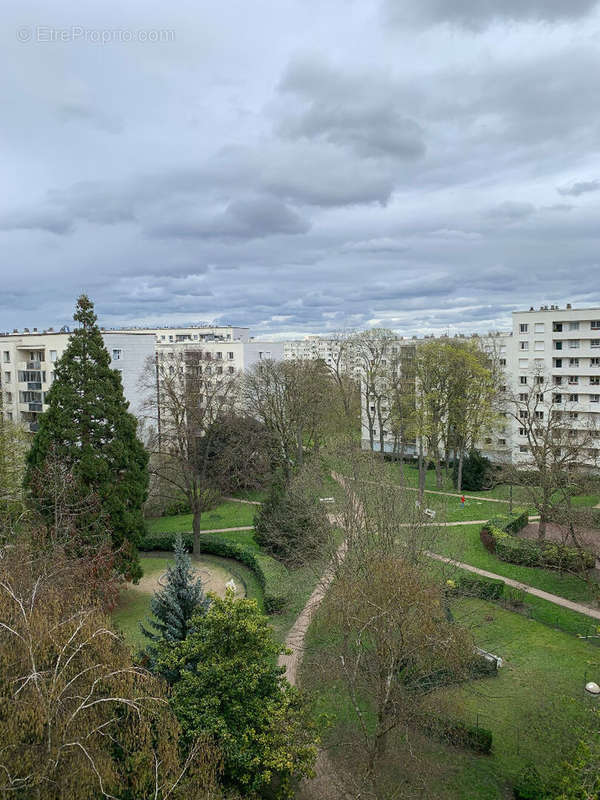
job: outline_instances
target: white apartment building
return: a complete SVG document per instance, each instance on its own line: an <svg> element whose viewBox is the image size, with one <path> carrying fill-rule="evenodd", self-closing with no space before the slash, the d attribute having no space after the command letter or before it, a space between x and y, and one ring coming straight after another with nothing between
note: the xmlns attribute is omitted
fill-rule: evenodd
<svg viewBox="0 0 600 800"><path fill-rule="evenodd" d="M560 412L565 427L574 431L585 430L595 438L596 443L587 454L587 464L597 466L600 455L600 308L573 309L569 303L564 309L554 305L513 313L513 345L507 372L507 380L514 396L522 391L523 399L536 383L544 387L551 396L544 398L545 407ZM512 457L515 462L528 460L528 447L524 428L514 419L512 425ZM547 413L542 408L535 413Z"/></svg>
<svg viewBox="0 0 600 800"><path fill-rule="evenodd" d="M208 368L216 375L225 374L236 374L245 371L261 360L282 360L284 356L282 342L263 341L247 337L243 339L207 339L203 341L180 339L172 342L159 340L155 341L155 348L158 358L162 361L176 355L182 356L186 353L193 352L200 352L203 358L211 363Z"/></svg>
<svg viewBox="0 0 600 800"><path fill-rule="evenodd" d="M2 394L2 412L6 418L22 424L33 432L37 430L39 416L46 408L45 395L54 380L54 365L66 349L71 333L67 331L56 332L51 329L41 332L34 330L0 335L0 390ZM110 355L112 367L120 372L125 396L130 405L130 411L138 416L141 412L141 399L139 391L139 384L147 359L153 356L155 341L153 336L140 332L102 331L103 341Z"/></svg>
<svg viewBox="0 0 600 800"><path fill-rule="evenodd" d="M218 326L198 324L184 327L139 327L118 329L121 332L154 334L157 344L182 343L201 343L235 341L247 342L251 338L249 334L250 329L246 327L224 326Z"/></svg>

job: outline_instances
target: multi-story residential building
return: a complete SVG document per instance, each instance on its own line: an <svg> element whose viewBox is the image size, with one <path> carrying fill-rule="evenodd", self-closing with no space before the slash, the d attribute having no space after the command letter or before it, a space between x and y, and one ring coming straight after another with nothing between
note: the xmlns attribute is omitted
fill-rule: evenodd
<svg viewBox="0 0 600 800"><path fill-rule="evenodd" d="M249 334L250 329L246 327L224 326L198 324L181 327L139 327L118 329L121 332L150 333L155 336L157 344L182 343L203 343L233 341L248 342L251 338Z"/></svg>
<svg viewBox="0 0 600 800"><path fill-rule="evenodd" d="M512 460L518 463L530 459L526 424L519 424L518 416L532 413L526 406L530 393L539 390L535 398L539 402L534 414L559 413L561 421L572 437L584 436L589 445L581 455L582 465L597 466L600 458L600 308L573 309L569 303L564 309L554 305L513 313L513 346L507 372L510 393L518 410L517 418L512 420Z"/></svg>
<svg viewBox="0 0 600 800"><path fill-rule="evenodd" d="M0 390L2 394L2 412L8 419L21 423L31 431L37 430L39 415L46 409L45 394L54 380L54 366L66 348L71 334L67 331L56 332L51 329L40 332L35 330L0 335ZM147 359L154 354L155 341L154 336L141 332L102 331L104 343L111 357L112 367L121 373L125 396L129 403L131 412L139 416L141 412L141 400L139 392L139 383Z"/></svg>

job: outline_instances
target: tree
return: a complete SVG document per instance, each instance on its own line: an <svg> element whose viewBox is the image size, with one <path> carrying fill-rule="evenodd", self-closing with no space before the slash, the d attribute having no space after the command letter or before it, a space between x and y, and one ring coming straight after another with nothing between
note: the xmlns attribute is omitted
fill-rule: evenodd
<svg viewBox="0 0 600 800"><path fill-rule="evenodd" d="M165 584L164 588L155 592L151 602L151 611L154 618L148 618L149 629L140 624L143 634L155 644L149 646L146 652L154 665L161 644L171 644L185 639L190 631L192 616L208 608L208 602L204 595L201 579L195 578L190 558L185 549L182 536L178 534L174 543L175 564L167 568Z"/></svg>
<svg viewBox="0 0 600 800"><path fill-rule="evenodd" d="M26 508L23 490L23 480L27 447L26 433L18 426L4 417L2 410L3 394L0 388L0 543L6 540L26 514Z"/></svg>
<svg viewBox="0 0 600 800"><path fill-rule="evenodd" d="M244 404L247 411L264 424L273 437L277 447L278 465L288 474L296 467L302 465L305 452L317 451L328 430L332 411L332 397L335 387L326 367L321 360L274 361L258 361L246 374L243 385Z"/></svg>
<svg viewBox="0 0 600 800"><path fill-rule="evenodd" d="M358 334L353 341L357 365L360 370L361 404L364 416L362 425L367 429L371 451L375 450L375 440L378 435L379 452L383 455L385 448L385 429L391 417L390 384L396 377L397 360L395 356L398 348L397 337L392 331L385 329L372 329Z"/></svg>
<svg viewBox="0 0 600 800"><path fill-rule="evenodd" d="M207 740L190 740L186 755L181 754L182 737L179 725L168 704L162 683L132 663L129 649L113 630L98 603L88 562L66 558L58 547L38 555L38 542L23 535L1 553L0 568L0 791L3 795L44 800L103 798L172 800L216 798L220 755Z"/></svg>
<svg viewBox="0 0 600 800"><path fill-rule="evenodd" d="M255 519L255 540L263 549L289 563L304 564L322 555L329 541L331 528L325 506L320 502L319 493L320 484L318 479L319 473L312 463L308 463L286 483L281 474L274 480L269 495L262 505Z"/></svg>
<svg viewBox="0 0 600 800"><path fill-rule="evenodd" d="M210 472L212 445L220 428L217 423L231 414L238 399L237 391L238 383L237 376L224 371L223 365L213 363L212 354L199 348L189 348L182 352L161 353L147 365L143 378L144 406L147 425L147 445L151 453L150 469L154 484L152 490L170 502L185 499L192 514L193 553L199 555L201 547L201 515L213 500L215 483Z"/></svg>
<svg viewBox="0 0 600 800"><path fill-rule="evenodd" d="M565 394L542 371L534 371L519 385L518 390L505 394L505 408L516 424L522 453L518 462L504 467L502 475L504 482L521 486L539 515L538 538L544 541L548 523L554 521L564 524L574 537L576 513L571 504L572 495L577 494L588 479L586 475L598 466L597 447L598 428L591 415L585 423L578 423L577 404Z"/></svg>
<svg viewBox="0 0 600 800"><path fill-rule="evenodd" d="M215 598L207 613L193 618L193 629L184 641L174 645L162 659L162 668L179 671L180 678L172 689L172 706L187 737L193 740L201 733L213 735L224 756L224 778L227 783L240 789L246 797L257 797L277 779L281 782L276 796L290 796L290 780L310 773L316 757L316 737L303 698L283 677L283 668L276 666L277 656L285 650L274 642L268 620L259 611L255 601L234 598L229 590L225 599Z"/></svg>
<svg viewBox="0 0 600 800"><path fill-rule="evenodd" d="M233 413L218 418L198 443L203 456L208 460L207 470L213 485L225 494L232 494L241 490L263 489L269 484L274 451L274 443L271 435L262 422L247 414Z"/></svg>
<svg viewBox="0 0 600 800"><path fill-rule="evenodd" d="M80 517L82 530L98 535L108 530L114 549L119 552L119 568L128 578L138 579L141 575L136 547L144 532L142 509L148 487L147 454L136 434L137 420L128 412L119 372L110 368L110 359L97 324L92 302L83 294L78 300L74 318L79 326L72 334L65 352L56 365L54 382L46 395L47 411L41 415L39 427L28 456L25 482L40 512L48 519L52 519L55 498L42 477L50 460L58 462L74 476L73 492L84 499L91 491L99 500L99 507Z"/></svg>
<svg viewBox="0 0 600 800"><path fill-rule="evenodd" d="M490 487L492 466L490 461L473 449L463 460L462 464L461 489L469 491L480 491ZM458 482L459 462L455 462L454 466L453 475L454 483L458 488Z"/></svg>

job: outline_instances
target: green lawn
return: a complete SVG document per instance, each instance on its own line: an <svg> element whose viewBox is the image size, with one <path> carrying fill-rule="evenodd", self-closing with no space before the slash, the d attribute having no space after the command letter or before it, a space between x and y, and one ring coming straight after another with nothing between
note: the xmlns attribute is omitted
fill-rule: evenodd
<svg viewBox="0 0 600 800"><path fill-rule="evenodd" d="M480 525L439 528L436 533L436 539L431 545L431 549L437 553L515 580L577 602L587 602L591 600L590 590L583 580L575 576L535 567L519 566L502 561L495 555L486 550L480 540Z"/></svg>
<svg viewBox="0 0 600 800"><path fill-rule="evenodd" d="M150 614L150 604L153 591L144 586L144 579L151 578L165 571L168 564L173 563L173 558L167 555L162 556L142 556L140 560L144 575L139 586L129 584L122 590L119 602L112 615L116 628L122 632L127 643L136 650L144 646L147 642L139 628L139 623L145 621ZM247 596L256 600L262 609L262 591L255 575L250 569L236 561L206 554L202 556L202 562L215 569L231 575L236 582L244 585Z"/></svg>
<svg viewBox="0 0 600 800"><path fill-rule="evenodd" d="M258 507L250 504L231 502L225 502L214 509L203 513L201 519L201 530L247 526L254 525L254 518ZM174 516L159 517L146 520L149 533L166 532L192 532L192 514L181 514Z"/></svg>
<svg viewBox="0 0 600 800"><path fill-rule="evenodd" d="M258 502L263 502L268 494L267 490L255 490L245 489L234 493L233 496L239 499L243 499Z"/></svg>
<svg viewBox="0 0 600 800"><path fill-rule="evenodd" d="M509 789L529 761L537 763L542 773L548 775L567 755L573 742L572 729L587 700L583 695L584 680L600 680L600 650L585 642L487 602L462 598L453 604L455 618L471 629L477 645L501 656L505 662L497 677L480 680L432 695L428 703L434 712L444 709L444 713L490 729L494 735L492 756L480 756L427 739L414 738L409 750L401 735L390 741L388 772L396 785L415 779L415 797L442 797L446 800L498 800L513 796ZM316 694L318 710L333 717L333 723L326 735L326 743L341 772L354 767L346 745L356 721L334 661L326 657L330 633L323 626L323 614L319 611L308 632L305 663L301 671L301 685Z"/></svg>

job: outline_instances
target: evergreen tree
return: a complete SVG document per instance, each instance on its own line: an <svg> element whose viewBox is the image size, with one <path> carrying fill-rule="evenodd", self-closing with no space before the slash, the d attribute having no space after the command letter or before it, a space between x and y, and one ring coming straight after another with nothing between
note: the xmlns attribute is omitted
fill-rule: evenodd
<svg viewBox="0 0 600 800"><path fill-rule="evenodd" d="M174 544L175 564L167 569L165 588L154 593L151 603L151 611L156 619L149 618L148 622L153 631L140 625L144 634L155 643L165 642L170 644L184 640L190 631L192 615L206 611L209 601L205 598L201 580L195 579L190 557L185 550L182 535L178 534ZM158 649L151 645L146 651L152 662Z"/></svg>
<svg viewBox="0 0 600 800"><path fill-rule="evenodd" d="M110 535L113 547L118 555L117 566L126 577L136 580L142 575L135 547L145 532L142 511L148 488L147 453L136 435L137 419L128 412L128 404L124 397L120 374L110 366L110 357L104 344L92 303L85 294L78 298L74 319L78 324L61 359L56 363L54 381L45 399L49 409L43 414L29 454L25 483L40 510L50 523L54 500L50 485L42 478L54 460L72 472L77 491L82 499L92 494L99 499L97 505L79 519L75 533L86 539Z"/></svg>

